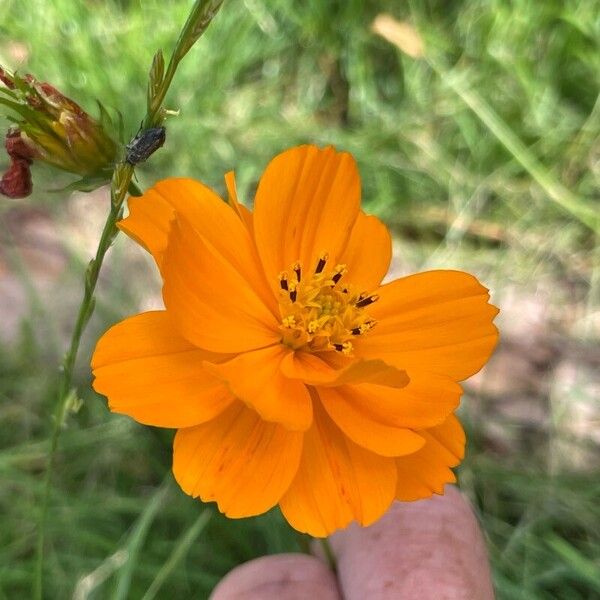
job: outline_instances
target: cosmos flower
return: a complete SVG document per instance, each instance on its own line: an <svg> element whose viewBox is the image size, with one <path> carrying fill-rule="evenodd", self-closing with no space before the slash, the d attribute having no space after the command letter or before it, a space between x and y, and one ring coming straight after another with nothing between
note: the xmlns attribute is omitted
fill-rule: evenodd
<svg viewBox="0 0 600 600"><path fill-rule="evenodd" d="M166 179L129 203L130 213L118 226L152 254L162 275L165 310L140 314L115 325L100 339L92 360L96 391L107 396L111 410L129 415L144 424L175 428L173 474L184 491L205 501L216 501L220 510L231 518L261 514L277 504L294 529L323 537L355 520L365 526L379 518L395 499L410 501L442 493L444 484L456 480L450 468L462 460L465 438L455 414L462 391L459 383L482 368L497 342L497 331L492 322L498 310L488 303L488 291L471 275L456 271L429 271L380 285L391 261L391 238L385 225L360 210L360 181L355 162L348 153L306 145L290 149L274 158L260 180L252 213L238 202L232 172L225 177L230 196L227 204L202 183L187 179Z"/></svg>

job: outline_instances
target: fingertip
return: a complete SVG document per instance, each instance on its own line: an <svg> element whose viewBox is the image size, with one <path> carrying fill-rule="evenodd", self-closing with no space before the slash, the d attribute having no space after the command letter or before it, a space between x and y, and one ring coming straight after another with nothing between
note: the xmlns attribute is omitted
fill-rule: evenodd
<svg viewBox="0 0 600 600"><path fill-rule="evenodd" d="M324 563L314 557L302 554L281 554L258 558L238 566L225 576L212 592L209 600L303 600L310 598L321 600L341 600L335 576Z"/></svg>
<svg viewBox="0 0 600 600"><path fill-rule="evenodd" d="M364 528L354 525L333 535L331 539L333 550L337 557L339 584L345 599L399 600L406 599L436 600L440 598L455 600L494 600L486 548L478 522L468 502L454 486L446 486L445 495L410 503L395 502L386 515L370 527Z"/></svg>

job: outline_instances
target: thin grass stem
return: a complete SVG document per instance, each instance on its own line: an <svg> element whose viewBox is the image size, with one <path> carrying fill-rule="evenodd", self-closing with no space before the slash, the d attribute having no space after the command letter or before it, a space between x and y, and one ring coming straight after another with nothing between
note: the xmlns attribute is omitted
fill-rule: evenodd
<svg viewBox="0 0 600 600"><path fill-rule="evenodd" d="M76 398L73 388L73 374L83 332L94 310L96 286L106 254L118 234L117 223L122 215L124 202L128 192L136 194L141 192L133 180L134 166L126 162L120 162L115 167L111 183L111 204L109 213L105 222L95 256L89 263L85 276L83 299L79 308L68 350L63 361L51 435L49 452L44 479L36 544L35 568L33 582L33 599L42 600L43 596L44 545L50 492L59 438L71 400ZM148 126L154 123L181 60L206 29L224 0L197 0L193 7L178 39L170 61L168 69L159 91L159 102L154 104L156 108L146 114L144 121Z"/></svg>
<svg viewBox="0 0 600 600"><path fill-rule="evenodd" d="M142 600L153 600L157 595L164 584L185 557L192 545L208 524L212 516L212 512L208 509L204 509L200 514L189 530L184 533L176 543L171 554L167 560L158 571L150 586L142 598Z"/></svg>

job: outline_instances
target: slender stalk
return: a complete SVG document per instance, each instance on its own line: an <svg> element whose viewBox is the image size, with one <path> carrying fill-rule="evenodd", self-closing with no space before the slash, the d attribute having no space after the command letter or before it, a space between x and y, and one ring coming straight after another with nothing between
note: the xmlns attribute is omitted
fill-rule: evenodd
<svg viewBox="0 0 600 600"><path fill-rule="evenodd" d="M328 538L318 538L320 543L328 565L331 570L335 573L337 572L337 564L335 556L332 548Z"/></svg>
<svg viewBox="0 0 600 600"><path fill-rule="evenodd" d="M204 32L225 0L197 0L188 17L183 27L171 57L161 85L154 99L144 122L144 127L150 127L159 124L161 120L160 112L164 99L173 79L175 73L181 61L197 40Z"/></svg>
<svg viewBox="0 0 600 600"><path fill-rule="evenodd" d="M69 347L62 364L48 459L44 479L36 544L36 557L33 587L33 599L39 600L43 599L43 573L45 530L55 457L63 424L72 400L76 398L73 388L73 374L83 332L93 313L95 302L94 294L105 256L119 231L116 225L123 212L123 205L128 192L136 194L141 193L133 181L134 167L127 162L120 162L115 166L111 184L111 204L109 213L105 222L94 258L90 262L86 271L83 298L79 308ZM197 0L179 37L169 63L167 70L152 104L148 109L144 122L147 127L161 120L160 113L164 99L181 60L206 29L224 0Z"/></svg>
<svg viewBox="0 0 600 600"><path fill-rule="evenodd" d="M155 577L150 586L145 593L141 600L154 600L169 577L184 558L192 545L208 524L212 516L212 512L208 509L204 509L189 529L177 540L169 557L157 572Z"/></svg>
<svg viewBox="0 0 600 600"><path fill-rule="evenodd" d="M34 598L41 600L43 596L43 560L46 522L53 470L58 442L69 404L68 400L73 398L72 382L74 368L83 332L94 310L94 293L105 255L118 233L116 224L122 214L123 203L133 174L133 166L122 163L115 173L123 172L127 185L116 186L116 177L114 177L111 189L111 207L102 232L95 256L89 263L85 278L83 299L79 308L69 347L62 364L58 395L54 415L48 462L45 474L36 548L36 564L34 582Z"/></svg>

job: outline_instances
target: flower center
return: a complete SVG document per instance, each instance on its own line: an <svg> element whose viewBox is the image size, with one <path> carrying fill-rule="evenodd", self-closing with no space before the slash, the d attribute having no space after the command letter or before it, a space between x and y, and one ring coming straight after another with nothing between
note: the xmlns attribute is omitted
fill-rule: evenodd
<svg viewBox="0 0 600 600"><path fill-rule="evenodd" d="M330 350L339 352L345 355L353 355L353 338L366 333L375 326L376 321L364 313L366 307L378 300L378 296L361 291L352 286L341 281L347 273L346 265L338 264L332 269L327 269L328 253L322 253L313 272L305 276L298 261L289 270L281 273L279 279L281 289L279 303L282 318L280 328L282 335L282 343L294 349L302 348L313 352Z"/></svg>

